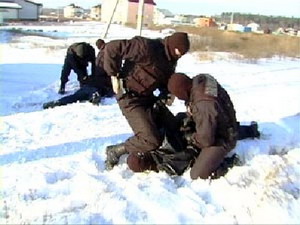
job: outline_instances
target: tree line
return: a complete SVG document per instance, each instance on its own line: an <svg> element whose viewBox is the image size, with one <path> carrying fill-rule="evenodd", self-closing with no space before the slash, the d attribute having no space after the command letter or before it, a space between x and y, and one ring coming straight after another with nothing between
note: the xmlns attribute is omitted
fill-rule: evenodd
<svg viewBox="0 0 300 225"><path fill-rule="evenodd" d="M221 22L228 23L230 23L232 19L234 23L238 23L246 26L248 24L252 22L256 23L260 25L261 29L269 29L274 31L275 30L281 27L282 28L286 29L287 28L293 28L299 30L300 28L300 18L291 17L275 16L268 16L256 14L250 14L236 13L232 14L231 12L225 12L215 18Z"/></svg>

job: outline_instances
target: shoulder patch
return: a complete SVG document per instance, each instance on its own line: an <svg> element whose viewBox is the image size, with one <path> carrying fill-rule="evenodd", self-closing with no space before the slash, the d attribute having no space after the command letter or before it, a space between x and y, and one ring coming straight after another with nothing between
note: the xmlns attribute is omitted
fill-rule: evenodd
<svg viewBox="0 0 300 225"><path fill-rule="evenodd" d="M215 78L212 76L208 74L204 74L205 78L206 78L205 87L204 93L209 96L218 97L218 84Z"/></svg>

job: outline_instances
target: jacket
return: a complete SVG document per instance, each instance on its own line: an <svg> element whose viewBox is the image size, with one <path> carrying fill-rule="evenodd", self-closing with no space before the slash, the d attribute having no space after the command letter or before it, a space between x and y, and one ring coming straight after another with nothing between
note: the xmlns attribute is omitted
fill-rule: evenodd
<svg viewBox="0 0 300 225"><path fill-rule="evenodd" d="M91 75L94 75L95 73L95 58L96 60L95 53L95 49L89 44L85 42L78 42L80 43L75 43L70 46L67 51L67 58L69 62L72 66L72 70L73 68L76 72L77 67L80 68L85 68L87 67L89 62L91 63Z"/></svg>
<svg viewBox="0 0 300 225"><path fill-rule="evenodd" d="M125 88L130 92L133 92L145 96L152 94L155 89L165 87L170 76L174 73L177 62L177 60L173 60L169 57L168 52L163 39L150 39L138 36L128 40L117 40L107 43L105 47L104 60L104 69L109 76L118 76L124 79Z"/></svg>
<svg viewBox="0 0 300 225"><path fill-rule="evenodd" d="M197 147L202 148L213 146L223 146L228 151L232 150L235 147L237 139L237 123L235 110L229 95L223 87L211 76L207 74L200 74L193 78L190 100L189 104L192 114L193 119L196 125L196 133L192 136L193 141Z"/></svg>

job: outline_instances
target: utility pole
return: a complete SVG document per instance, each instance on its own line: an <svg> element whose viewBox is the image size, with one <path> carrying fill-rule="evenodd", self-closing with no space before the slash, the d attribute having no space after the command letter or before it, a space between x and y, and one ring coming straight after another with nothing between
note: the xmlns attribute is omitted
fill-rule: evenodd
<svg viewBox="0 0 300 225"><path fill-rule="evenodd" d="M60 10L58 6L57 11L57 22L60 22Z"/></svg>
<svg viewBox="0 0 300 225"><path fill-rule="evenodd" d="M119 0L116 0L116 2L109 21L107 24L103 37L103 39L105 39L107 34L112 20L118 4L119 2Z"/></svg>
<svg viewBox="0 0 300 225"><path fill-rule="evenodd" d="M142 32L143 21L144 13L144 0L139 0L138 13L137 26L137 30L140 36L141 36Z"/></svg>
<svg viewBox="0 0 300 225"><path fill-rule="evenodd" d="M232 11L230 23L233 24L234 17L234 13Z"/></svg>

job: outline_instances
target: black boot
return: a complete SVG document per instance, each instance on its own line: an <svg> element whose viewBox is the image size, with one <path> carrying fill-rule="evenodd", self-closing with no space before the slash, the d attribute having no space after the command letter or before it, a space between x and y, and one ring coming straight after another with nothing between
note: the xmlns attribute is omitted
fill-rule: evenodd
<svg viewBox="0 0 300 225"><path fill-rule="evenodd" d="M260 132L258 130L258 126L257 122L253 121L252 121L249 126L245 125L239 125L238 123L238 140L242 140L248 138L259 138L260 136Z"/></svg>
<svg viewBox="0 0 300 225"><path fill-rule="evenodd" d="M100 101L101 103L101 98L100 94L96 91L96 92L92 94L92 98L89 100L92 104L97 105L99 105Z"/></svg>
<svg viewBox="0 0 300 225"><path fill-rule="evenodd" d="M213 173L211 177L213 179L217 179L221 177L222 176L226 175L226 174L229 170L235 166L241 166L242 164L237 154L234 154L230 157L226 157L220 165Z"/></svg>
<svg viewBox="0 0 300 225"><path fill-rule="evenodd" d="M54 107L62 105L59 101L51 101L43 104L43 109L54 108Z"/></svg>
<svg viewBox="0 0 300 225"><path fill-rule="evenodd" d="M60 94L65 94L65 85L66 84L62 83L58 92Z"/></svg>
<svg viewBox="0 0 300 225"><path fill-rule="evenodd" d="M252 121L250 125L251 132L252 136L252 138L259 138L260 136L260 132L258 130L258 125L256 121Z"/></svg>
<svg viewBox="0 0 300 225"><path fill-rule="evenodd" d="M105 162L107 171L108 170L111 170L117 163L118 165L119 159L122 155L127 153L124 143L123 143L115 145L107 146L106 151L107 158Z"/></svg>

